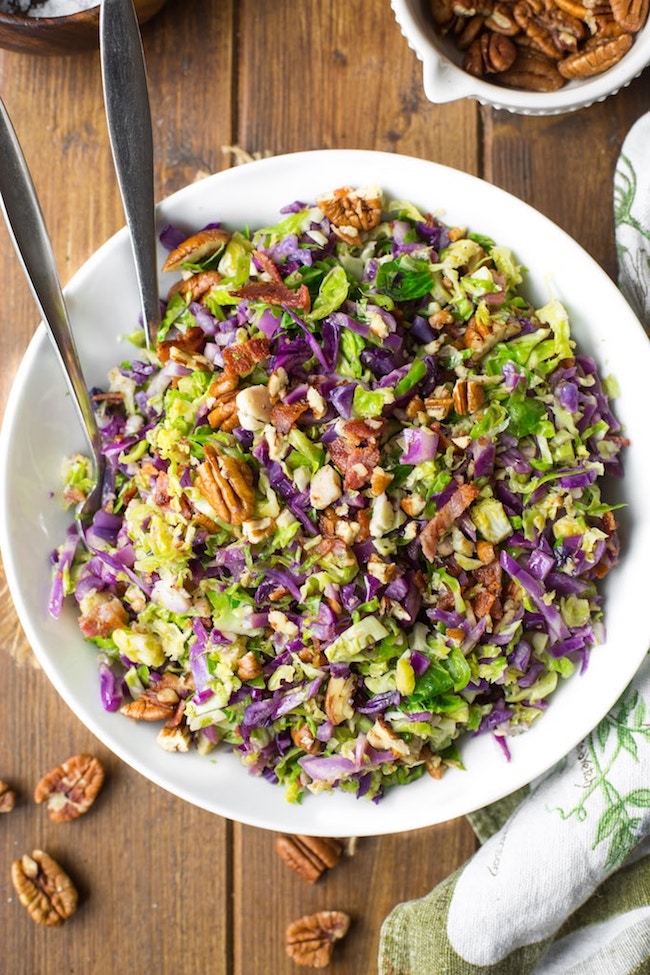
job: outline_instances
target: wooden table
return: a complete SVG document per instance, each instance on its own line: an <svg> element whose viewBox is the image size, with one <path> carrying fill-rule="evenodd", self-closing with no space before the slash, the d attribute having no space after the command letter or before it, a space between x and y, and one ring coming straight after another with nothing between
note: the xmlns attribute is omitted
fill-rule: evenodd
<svg viewBox="0 0 650 975"><path fill-rule="evenodd" d="M111 756L77 720L32 661L4 587L1 629L5 676L0 685L0 776L18 789L19 803L0 823L0 927L3 943L0 968L5 975L107 975L120 968L135 975L208 972L212 975L274 975L299 971L284 955L284 932L288 921L323 907L350 912L354 926L335 954L330 970L337 975L374 973L381 920L398 901L423 895L471 854L476 842L465 820L413 832L359 840L355 853L312 887L303 882L276 856L273 833L235 824L189 806L155 786ZM615 273L611 190L614 163L626 130L650 105L647 73L615 98L565 117L526 118L486 109L468 101L442 106L429 105L423 94L419 64L396 27L387 0L173 0L143 29L155 132L157 197L161 198L201 176L235 165L234 145L255 156L307 149L358 147L417 155L479 175L527 200L574 236L613 277ZM124 222L106 135L97 51L49 58L1 51L0 88L31 168L64 282ZM18 903L10 881L11 860L39 846L61 860L77 881L82 903L74 919L58 931L37 927ZM51 766L84 749L104 759L109 778L94 811L75 824L55 826L31 799L35 783ZM0 279L3 283L0 337L0 409L4 407L13 377L38 318L3 223L0 229Z"/></svg>

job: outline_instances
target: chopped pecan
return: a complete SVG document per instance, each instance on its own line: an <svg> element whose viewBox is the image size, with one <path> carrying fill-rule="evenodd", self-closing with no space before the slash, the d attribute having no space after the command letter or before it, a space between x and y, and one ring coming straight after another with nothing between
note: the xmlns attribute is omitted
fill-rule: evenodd
<svg viewBox="0 0 650 975"><path fill-rule="evenodd" d="M205 461L198 468L196 479L196 486L212 507L221 520L236 526L249 519L253 513L255 505L255 494L252 471L245 460L222 454L211 444L206 444L204 450Z"/></svg>
<svg viewBox="0 0 650 975"><path fill-rule="evenodd" d="M163 271L179 271L187 264L197 264L213 256L224 249L230 239L230 234L226 231L219 228L207 228L187 238L169 254L162 267Z"/></svg>
<svg viewBox="0 0 650 975"><path fill-rule="evenodd" d="M611 11L617 23L628 32L634 33L640 30L644 25L648 17L649 0L610 0Z"/></svg>
<svg viewBox="0 0 650 975"><path fill-rule="evenodd" d="M286 306L292 308L298 308L305 311L309 311L311 304L310 294L306 285L301 285L297 290L290 288L282 282L253 282L245 285L239 289L232 292L235 296L255 301L262 301L271 305Z"/></svg>
<svg viewBox="0 0 650 975"><path fill-rule="evenodd" d="M0 780L0 813L8 813L14 809L16 801L16 794L14 790L7 782Z"/></svg>
<svg viewBox="0 0 650 975"><path fill-rule="evenodd" d="M368 231L377 226L381 220L382 208L382 200L381 191L376 188L358 190L347 186L335 190L328 194L317 197L316 202L319 207L328 218L338 235L353 244L360 241L359 230Z"/></svg>
<svg viewBox="0 0 650 975"><path fill-rule="evenodd" d="M354 676L347 677L337 676L331 676L328 681L324 703L324 709L328 718L335 727L354 716L354 709L351 702L354 691L355 683Z"/></svg>
<svg viewBox="0 0 650 975"><path fill-rule="evenodd" d="M374 724L367 733L367 741L372 747L382 751L386 750L391 752L397 758L405 758L409 753L409 746L404 740L394 733L382 718L377 718Z"/></svg>
<svg viewBox="0 0 650 975"><path fill-rule="evenodd" d="M237 390L235 389L221 397L208 415L208 422L212 428L229 432L239 425L239 418L236 401Z"/></svg>
<svg viewBox="0 0 650 975"><path fill-rule="evenodd" d="M340 860L343 850L343 845L338 839L325 837L314 837L301 835L287 836L277 836L276 843L276 851L287 865L297 873L302 879L311 884L315 883L326 870L335 867Z"/></svg>
<svg viewBox="0 0 650 975"><path fill-rule="evenodd" d="M51 820L58 823L71 821L86 813L90 809L104 782L104 768L99 759L88 754L79 754L72 757L46 774L38 783L34 792L34 801L38 804L45 802Z"/></svg>
<svg viewBox="0 0 650 975"><path fill-rule="evenodd" d="M271 411L271 421L280 434L286 434L290 431L299 417L309 409L309 404L304 398L293 403L289 404L282 402L278 402L273 405Z"/></svg>
<svg viewBox="0 0 650 975"><path fill-rule="evenodd" d="M253 651L247 651L237 662L237 675L243 681L255 679L262 674L262 667L256 655Z"/></svg>
<svg viewBox="0 0 650 975"><path fill-rule="evenodd" d="M324 910L313 914L304 916L289 925L286 932L286 952L296 964L307 967L325 968L330 962L334 942L341 939L349 932L350 918L344 911Z"/></svg>
<svg viewBox="0 0 650 975"><path fill-rule="evenodd" d="M75 913L78 905L78 895L75 887L70 878L56 861L45 852L40 850L33 850L30 856L26 854L12 864L11 872L12 882L21 903L35 922L47 926L60 926Z"/></svg>
<svg viewBox="0 0 650 975"><path fill-rule="evenodd" d="M234 371L222 371L212 382L209 389L209 395L218 400L224 398L230 393L237 389L239 381L239 377Z"/></svg>
<svg viewBox="0 0 650 975"><path fill-rule="evenodd" d="M322 749L322 744L314 735L306 722L301 724L293 725L291 729L291 737L294 744L308 754L318 754Z"/></svg>
<svg viewBox="0 0 650 975"><path fill-rule="evenodd" d="M157 344L157 354L160 361L164 364L169 360L172 348L180 349L192 353L199 352L205 342L206 336L202 329L197 326L189 328L186 332L171 339L167 339Z"/></svg>
<svg viewBox="0 0 650 975"><path fill-rule="evenodd" d="M472 316L469 321L464 336L465 347L473 350L472 360L479 359L498 343L518 333L521 328L519 322L514 319L509 319L504 322L491 320L486 323L477 321L476 317ZM520 52L514 65L513 70L517 64L521 64L522 54L529 52ZM536 54L529 59L530 63L541 60ZM500 77L509 73L505 71ZM547 64L552 65L548 60Z"/></svg>
<svg viewBox="0 0 650 975"><path fill-rule="evenodd" d="M168 300L176 294L180 294L186 302L199 302L203 304L211 291L221 283L223 277L215 270L205 270L181 279L173 284L170 288L167 296Z"/></svg>
<svg viewBox="0 0 650 975"><path fill-rule="evenodd" d="M496 551L494 545L490 542L481 539L476 542L476 553L477 557L482 563L487 565L495 560L496 556Z"/></svg>
<svg viewBox="0 0 650 975"><path fill-rule="evenodd" d="M244 376L250 373L256 364L268 357L270 349L269 339L264 338L255 338L228 346L223 351L223 355L225 371L231 375Z"/></svg>
<svg viewBox="0 0 650 975"><path fill-rule="evenodd" d="M186 724L173 722L165 724L158 734L157 739L157 744L166 751L171 752L175 752L186 753L189 749L192 740L190 731Z"/></svg>
<svg viewBox="0 0 650 975"><path fill-rule="evenodd" d="M624 34L600 41L592 46L587 45L581 50L569 55L559 63L558 69L563 78L570 79L577 79L589 77L600 73L608 69L618 62L628 52L632 45L633 39L632 34ZM592 40L597 41L597 34Z"/></svg>

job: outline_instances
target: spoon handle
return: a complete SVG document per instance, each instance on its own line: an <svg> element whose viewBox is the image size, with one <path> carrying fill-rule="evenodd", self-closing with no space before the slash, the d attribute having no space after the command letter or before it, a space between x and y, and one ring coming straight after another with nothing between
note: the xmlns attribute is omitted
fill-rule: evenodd
<svg viewBox="0 0 650 975"><path fill-rule="evenodd" d="M4 104L0 98L0 203L15 247L31 290L63 368L75 406L85 430L96 465L100 454L101 442L95 416L74 342L51 243L30 173L17 137Z"/></svg>
<svg viewBox="0 0 650 975"><path fill-rule="evenodd" d="M153 347L160 318L160 310L156 250L153 163L153 140L145 61L140 31L133 0L102 0L100 11L100 55L105 107L112 154L133 251L141 299L141 306L147 346Z"/></svg>

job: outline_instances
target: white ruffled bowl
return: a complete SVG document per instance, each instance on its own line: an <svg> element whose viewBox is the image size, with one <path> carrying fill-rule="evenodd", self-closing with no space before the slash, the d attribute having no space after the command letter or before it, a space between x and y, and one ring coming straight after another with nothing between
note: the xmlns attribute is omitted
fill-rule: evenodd
<svg viewBox="0 0 650 975"><path fill-rule="evenodd" d="M602 100L630 84L650 62L650 18L635 37L632 47L618 63L600 74L583 80L567 82L565 86L555 92L539 92L506 87L471 75L462 68L463 53L457 49L452 39L437 34L430 10L429 0L390 0L395 18L408 43L422 62L424 92L430 101L437 104L468 98L474 99L482 104L524 115L553 115L571 112Z"/></svg>

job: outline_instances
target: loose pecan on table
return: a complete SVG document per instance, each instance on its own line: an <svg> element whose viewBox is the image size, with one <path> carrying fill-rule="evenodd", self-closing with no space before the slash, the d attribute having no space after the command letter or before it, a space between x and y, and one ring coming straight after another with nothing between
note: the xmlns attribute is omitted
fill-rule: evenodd
<svg viewBox="0 0 650 975"><path fill-rule="evenodd" d="M324 910L300 918L289 925L286 932L286 951L295 963L302 966L316 968L324 968L329 964L334 943L346 936L350 925L350 917L344 912L333 910Z"/></svg>
<svg viewBox="0 0 650 975"><path fill-rule="evenodd" d="M69 822L86 813L94 802L104 782L104 769L100 760L91 755L82 753L72 757L46 774L38 783L34 792L34 801L39 804L45 802L51 820L58 823Z"/></svg>
<svg viewBox="0 0 650 975"><path fill-rule="evenodd" d="M12 864L11 871L12 882L21 903L35 922L47 926L60 926L75 913L78 905L78 893L70 878L56 861L45 852L40 850L34 850L30 855L26 854Z"/></svg>
<svg viewBox="0 0 650 975"><path fill-rule="evenodd" d="M276 851L286 864L298 874L302 879L311 884L315 883L327 869L331 869L339 863L344 849L343 843L335 838L298 835L289 836L281 835L276 838Z"/></svg>
<svg viewBox="0 0 650 975"><path fill-rule="evenodd" d="M17 797L15 791L9 784L2 780L0 780L0 813L8 813L14 809Z"/></svg>

